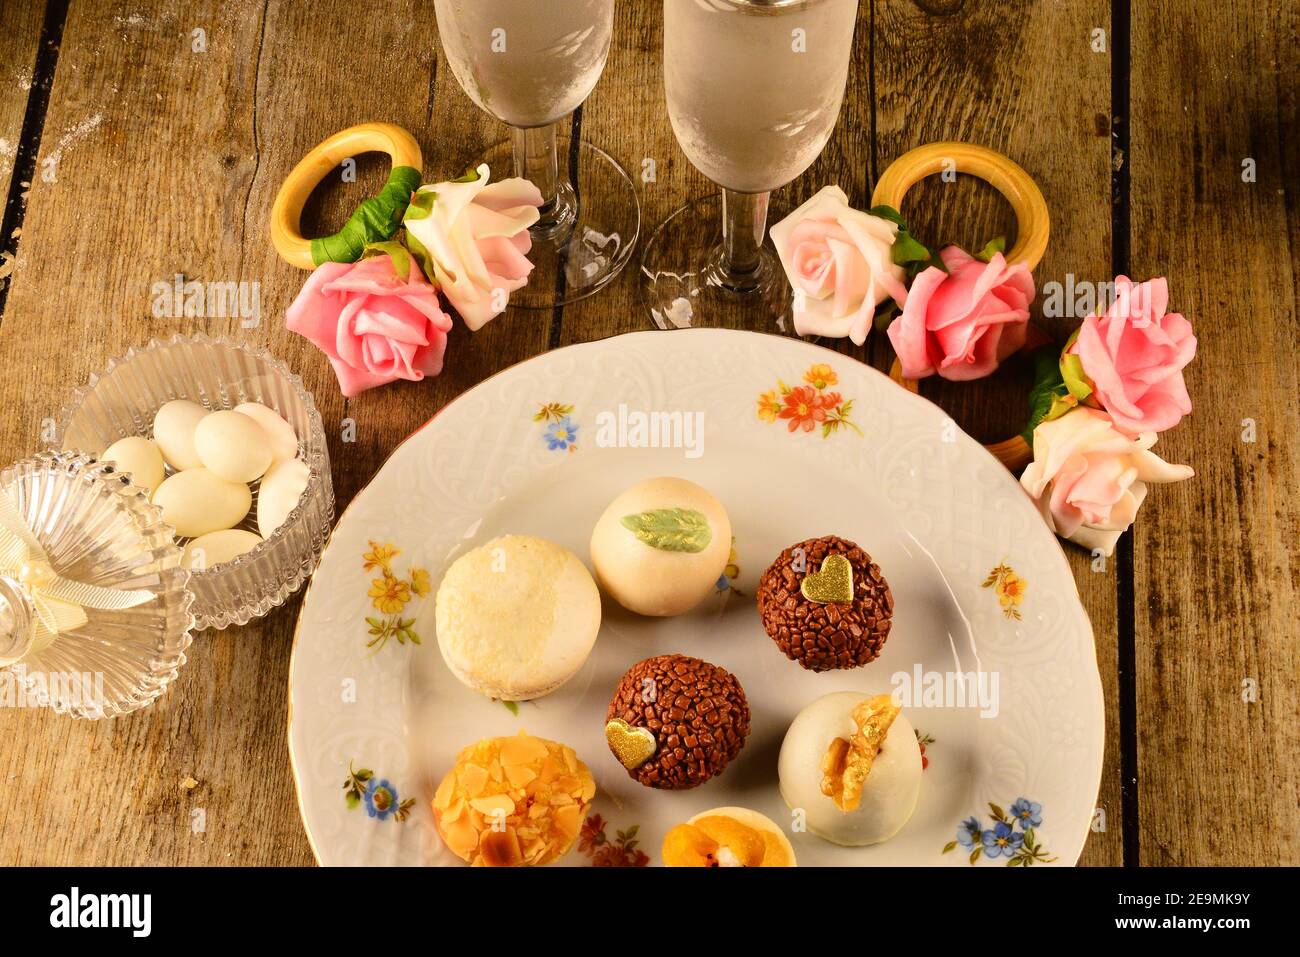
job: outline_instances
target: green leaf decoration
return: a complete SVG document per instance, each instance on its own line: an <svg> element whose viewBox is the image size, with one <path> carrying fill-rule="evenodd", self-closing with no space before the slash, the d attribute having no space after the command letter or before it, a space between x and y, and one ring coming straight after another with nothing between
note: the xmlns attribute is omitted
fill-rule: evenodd
<svg viewBox="0 0 1300 957"><path fill-rule="evenodd" d="M914 238L904 229L899 229L892 250L892 259L895 264L904 266L917 262L928 262L931 258L930 250Z"/></svg>
<svg viewBox="0 0 1300 957"><path fill-rule="evenodd" d="M709 546L712 535L708 522L703 514L695 510L679 508L662 508L624 516L620 521L623 526L633 532L640 541L658 550L697 553Z"/></svg>
<svg viewBox="0 0 1300 957"><path fill-rule="evenodd" d="M976 846L972 851L969 857L969 862L972 866L976 864L983 849L979 846Z"/></svg>
<svg viewBox="0 0 1300 957"><path fill-rule="evenodd" d="M1032 446L1034 429L1042 422L1064 414L1073 405L1072 398L1061 374L1059 354L1055 345L1050 344L1041 347L1032 354L1035 373L1034 384L1029 393L1030 417L1021 437Z"/></svg>
<svg viewBox="0 0 1300 957"><path fill-rule="evenodd" d="M994 239L989 241L979 252L975 254L975 258L987 263L992 259L994 255L1005 252L1006 246L1006 240L1005 236L999 236Z"/></svg>
<svg viewBox="0 0 1300 957"><path fill-rule="evenodd" d="M378 195L361 203L340 231L332 235L311 240L310 246L313 262L317 265L327 262L355 262L360 258L366 245L390 239L399 227L413 193L420 185L421 173L410 166L398 166L393 168L385 185Z"/></svg>
<svg viewBox="0 0 1300 957"><path fill-rule="evenodd" d="M517 702L509 700L501 700L502 705L514 716L518 716L519 712L519 707Z"/></svg>
<svg viewBox="0 0 1300 957"><path fill-rule="evenodd" d="M411 257L408 251L398 240L388 240L381 242L367 243L362 252L361 260L385 255L389 256L392 261L395 273L404 282L409 279L411 263Z"/></svg>
<svg viewBox="0 0 1300 957"><path fill-rule="evenodd" d="M918 273L930 265L937 265L946 272L947 270L938 259L937 254L932 254L930 250L914 238L908 231L906 224L898 210L886 204L881 204L868 210L869 214L893 223L898 227L891 253L893 263L907 268L907 277L909 281ZM877 325L882 321L878 314Z"/></svg>
<svg viewBox="0 0 1300 957"><path fill-rule="evenodd" d="M901 310L897 302L891 298L887 298L880 303L875 312L873 321L874 327L878 332L884 332L892 322L895 316L899 314Z"/></svg>
<svg viewBox="0 0 1300 957"><path fill-rule="evenodd" d="M359 806L361 799L360 795L354 791L346 795L345 800L347 809L352 810Z"/></svg>
<svg viewBox="0 0 1300 957"><path fill-rule="evenodd" d="M1094 390L1094 383L1084 370L1081 357L1070 352L1079 335L1077 328L1067 342L1061 353L1059 362L1061 375L1071 395L1080 402L1086 401L1092 394Z"/></svg>
<svg viewBox="0 0 1300 957"><path fill-rule="evenodd" d="M953 840L946 843L944 847L942 853L946 854L950 852L956 848L958 844L957 840Z"/></svg>
<svg viewBox="0 0 1300 957"><path fill-rule="evenodd" d="M423 219L431 215L437 196L436 191L422 189L413 193L403 216L403 221Z"/></svg>
<svg viewBox="0 0 1300 957"><path fill-rule="evenodd" d="M432 256L424 245L413 235L408 231L406 235L406 243L410 253L430 283L437 285L436 275Z"/></svg>
<svg viewBox="0 0 1300 957"><path fill-rule="evenodd" d="M905 228L906 225L899 211L895 208L887 204L882 204L870 208L867 212L871 215L885 219L897 225L901 228Z"/></svg>

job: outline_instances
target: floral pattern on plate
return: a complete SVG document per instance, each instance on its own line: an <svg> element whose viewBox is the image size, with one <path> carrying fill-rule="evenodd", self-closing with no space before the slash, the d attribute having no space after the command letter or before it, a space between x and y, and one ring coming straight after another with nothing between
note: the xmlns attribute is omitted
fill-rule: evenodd
<svg viewBox="0 0 1300 957"><path fill-rule="evenodd" d="M1036 830L1042 823L1042 804L1021 796L1011 805L1009 813L996 804L990 802L991 828L983 828L980 819L974 815L958 824L957 838L944 846L943 853L947 854L960 846L969 851L969 864L974 865L983 857L990 859L1008 858L1006 866L1031 866L1037 863L1050 863L1056 861L1056 857L1048 853L1037 841Z"/></svg>
<svg viewBox="0 0 1300 957"><path fill-rule="evenodd" d="M430 573L424 568L412 566L405 577L395 574L392 561L402 553L391 542L385 543L369 540L370 549L363 554L363 570L368 572L381 571L381 577L372 579L367 594L373 607L381 615L365 617L370 638L366 646L379 651L391 638L402 644L421 644L421 639L414 629L415 618L402 617L406 607L413 597L425 598L431 591Z"/></svg>
<svg viewBox="0 0 1300 957"><path fill-rule="evenodd" d="M770 423L785 421L789 432L811 432L818 428L823 439L842 429L851 430L862 436L861 430L851 419L853 399L846 400L840 392L830 389L840 381L830 364L816 363L809 367L803 375L803 384L791 387L778 378L776 389L760 393L757 404L757 418Z"/></svg>
<svg viewBox="0 0 1300 957"><path fill-rule="evenodd" d="M561 451L576 452L579 426L571 417L575 407L571 404L552 402L541 405L533 417L533 421L544 423L543 439L549 451Z"/></svg>
<svg viewBox="0 0 1300 957"><path fill-rule="evenodd" d="M1027 591L1027 582L1008 565L1004 561L992 569L982 584L983 588L993 588L997 596L1004 616L1009 619L1021 620L1022 616L1020 609Z"/></svg>
<svg viewBox="0 0 1300 957"><path fill-rule="evenodd" d="M396 788L386 779L377 777L372 770L367 768L355 769L353 762L349 762L348 775L344 782L345 800L348 810L354 810L364 804L368 817L383 821L391 817L397 822L405 822L416 802L414 798L400 799Z"/></svg>
<svg viewBox="0 0 1300 957"><path fill-rule="evenodd" d="M639 824L617 832L612 842L606 835L607 824L599 814L590 814L584 821L579 835L578 852L590 858L592 867L646 867L651 859L639 846L638 834Z"/></svg>

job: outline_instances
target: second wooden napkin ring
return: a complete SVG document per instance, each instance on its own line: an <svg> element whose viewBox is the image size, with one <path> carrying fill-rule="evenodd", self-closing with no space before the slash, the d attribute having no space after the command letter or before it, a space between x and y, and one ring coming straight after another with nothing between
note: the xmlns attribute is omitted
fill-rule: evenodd
<svg viewBox="0 0 1300 957"><path fill-rule="evenodd" d="M1022 262L1031 271L1036 267L1046 249L1050 231L1050 219L1043 193L1026 171L1008 157L985 147L954 141L941 141L913 149L899 157L887 168L878 181L872 196L872 206L888 205L900 211L907 191L923 178L937 173L956 172L977 176L996 188L1011 204L1017 219L1017 240L1006 257L1008 263ZM1032 450L1021 434L984 446L1010 470L1019 471L1032 460ZM919 392L916 380L903 378L899 359L895 357L890 370L890 377L913 393ZM1033 335L1027 337L1023 351L1033 348Z"/></svg>

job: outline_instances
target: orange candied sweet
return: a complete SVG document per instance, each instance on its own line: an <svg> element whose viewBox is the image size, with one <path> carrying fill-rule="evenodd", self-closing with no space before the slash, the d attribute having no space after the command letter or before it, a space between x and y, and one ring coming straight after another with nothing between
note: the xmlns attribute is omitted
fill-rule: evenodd
<svg viewBox="0 0 1300 957"><path fill-rule="evenodd" d="M773 822L756 812L740 808L721 808L697 816L672 828L665 837L661 852L665 865L672 867L715 867L732 866L755 867L782 867L795 865L793 851L788 841Z"/></svg>
<svg viewBox="0 0 1300 957"><path fill-rule="evenodd" d="M463 749L437 789L432 804L436 827L446 846L461 859L475 866L537 866L556 860L569 850L577 837L597 787L588 768L569 746L519 732L516 736L483 739Z"/></svg>

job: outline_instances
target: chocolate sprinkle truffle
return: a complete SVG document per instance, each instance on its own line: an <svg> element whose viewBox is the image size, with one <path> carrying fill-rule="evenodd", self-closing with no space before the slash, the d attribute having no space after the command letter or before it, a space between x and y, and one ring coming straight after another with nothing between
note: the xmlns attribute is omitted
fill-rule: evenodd
<svg viewBox="0 0 1300 957"><path fill-rule="evenodd" d="M674 654L649 658L632 666L619 682L607 710L607 722L622 720L632 729L646 729L655 737L655 751L648 760L629 769L630 776L645 786L661 789L691 789L721 773L740 751L750 730L750 710L740 682L724 668L693 657Z"/></svg>
<svg viewBox="0 0 1300 957"><path fill-rule="evenodd" d="M757 589L757 605L765 630L785 655L813 672L861 667L878 657L890 632L894 600L887 581L869 555L853 542L831 535L804 541L784 550L762 576ZM843 555L852 568L852 600L846 603L813 601L806 597L801 586L806 575L820 573L824 559L830 555Z"/></svg>

